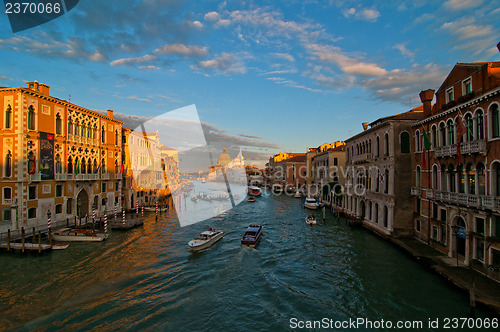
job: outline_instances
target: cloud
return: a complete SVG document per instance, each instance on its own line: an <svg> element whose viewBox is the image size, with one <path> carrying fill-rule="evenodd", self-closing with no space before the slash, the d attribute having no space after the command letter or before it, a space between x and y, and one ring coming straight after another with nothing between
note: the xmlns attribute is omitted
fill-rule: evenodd
<svg viewBox="0 0 500 332"><path fill-rule="evenodd" d="M127 99L138 100L138 101L151 102L151 100L143 98L140 98L134 95L135 96L130 96L126 97Z"/></svg>
<svg viewBox="0 0 500 332"><path fill-rule="evenodd" d="M154 55L148 54L143 56L134 58L127 58L119 59L115 60L110 63L111 66L117 66L132 65L147 62L148 62L159 59Z"/></svg>
<svg viewBox="0 0 500 332"><path fill-rule="evenodd" d="M163 46L159 48L154 51L155 54L166 55L174 55L189 56L193 56L197 57L206 56L208 53L207 49L196 46L190 45L190 47L182 44L176 43L174 44L168 44Z"/></svg>
<svg viewBox="0 0 500 332"><path fill-rule="evenodd" d="M235 56L230 54L225 53L214 59L202 61L199 62L195 65L191 66L192 69L199 70L210 71L208 70L214 71L221 74L242 74L246 73L246 69L242 62L236 60Z"/></svg>
<svg viewBox="0 0 500 332"><path fill-rule="evenodd" d="M474 38L486 37L494 34L494 30L493 26L489 25L479 25L475 24L475 20L471 18L463 18L458 20L450 22L447 22L442 25L442 29L446 30L455 35L458 40L462 40Z"/></svg>
<svg viewBox="0 0 500 332"><path fill-rule="evenodd" d="M444 3L444 7L448 9L457 11L459 10L470 9L478 7L482 4L482 0L449 0Z"/></svg>
<svg viewBox="0 0 500 332"><path fill-rule="evenodd" d="M220 15L216 12L212 11L214 12L210 12L204 15L204 20L209 22L213 23L217 22L220 18Z"/></svg>
<svg viewBox="0 0 500 332"><path fill-rule="evenodd" d="M401 43L393 46L393 48L397 49L398 50L404 55L412 59L415 57L415 53L408 50L406 47L405 43Z"/></svg>
<svg viewBox="0 0 500 332"><path fill-rule="evenodd" d="M161 69L159 67L150 65L151 66L139 66L138 69L143 70L148 70L152 71Z"/></svg>
<svg viewBox="0 0 500 332"><path fill-rule="evenodd" d="M295 58L290 54L286 53L273 53L273 55L281 59L283 59L291 62L295 62Z"/></svg>
<svg viewBox="0 0 500 332"><path fill-rule="evenodd" d="M262 137L253 135L241 134L240 132L239 136L246 138L255 139L263 139Z"/></svg>
<svg viewBox="0 0 500 332"><path fill-rule="evenodd" d="M361 8L357 9L352 7L344 11L344 16L347 18L355 18L355 19L367 21L374 22L380 17L380 13L377 9L373 8Z"/></svg>

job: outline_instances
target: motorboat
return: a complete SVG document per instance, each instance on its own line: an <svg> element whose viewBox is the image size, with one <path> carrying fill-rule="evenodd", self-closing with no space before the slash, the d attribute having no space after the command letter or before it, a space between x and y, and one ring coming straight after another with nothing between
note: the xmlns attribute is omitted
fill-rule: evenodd
<svg viewBox="0 0 500 332"><path fill-rule="evenodd" d="M305 218L305 220L307 225L315 225L316 223L316 219L314 215L310 215Z"/></svg>
<svg viewBox="0 0 500 332"><path fill-rule="evenodd" d="M256 200L257 199L253 196L251 196L248 198L248 202L255 202Z"/></svg>
<svg viewBox="0 0 500 332"><path fill-rule="evenodd" d="M294 195L294 198L301 198L302 194L301 195L300 191L296 191Z"/></svg>
<svg viewBox="0 0 500 332"><path fill-rule="evenodd" d="M308 197L309 198L306 198L304 205L306 208L314 210L319 208L319 204L316 199Z"/></svg>
<svg viewBox="0 0 500 332"><path fill-rule="evenodd" d="M205 183L206 181L206 179L204 178L202 178L201 183Z"/></svg>
<svg viewBox="0 0 500 332"><path fill-rule="evenodd" d="M211 228L209 230L201 232L201 233L188 243L188 250L195 251L199 251L207 248L213 245L214 243L223 238L224 232L220 230L216 230Z"/></svg>
<svg viewBox="0 0 500 332"><path fill-rule="evenodd" d="M262 192L260 188L255 186L249 186L248 189L248 195L253 196L261 196L262 194Z"/></svg>
<svg viewBox="0 0 500 332"><path fill-rule="evenodd" d="M102 241L108 238L109 234L88 229L81 229L63 228L52 232L52 239L56 241L80 241L93 242Z"/></svg>
<svg viewBox="0 0 500 332"><path fill-rule="evenodd" d="M278 194L282 193L283 191L283 186L280 184L274 184L272 187L272 189L273 193Z"/></svg>
<svg viewBox="0 0 500 332"><path fill-rule="evenodd" d="M241 240L241 245L253 247L255 247L260 240L261 239L263 226L254 224L248 227L246 231Z"/></svg>

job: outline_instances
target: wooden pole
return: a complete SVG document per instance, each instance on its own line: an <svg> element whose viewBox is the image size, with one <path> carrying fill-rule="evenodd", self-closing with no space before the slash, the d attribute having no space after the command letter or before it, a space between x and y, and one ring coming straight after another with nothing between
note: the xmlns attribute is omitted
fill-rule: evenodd
<svg viewBox="0 0 500 332"><path fill-rule="evenodd" d="M22 233L21 231L22 237L22 251L24 254L25 248L25 231L23 226L22 229Z"/></svg>
<svg viewBox="0 0 500 332"><path fill-rule="evenodd" d="M8 229L7 242L7 251L10 251L10 245L11 235L11 231L12 230Z"/></svg>
<svg viewBox="0 0 500 332"><path fill-rule="evenodd" d="M41 253L41 233L39 230L38 237L38 252Z"/></svg>
<svg viewBox="0 0 500 332"><path fill-rule="evenodd" d="M33 237L32 240L33 246L35 243L35 227L33 227L32 236Z"/></svg>

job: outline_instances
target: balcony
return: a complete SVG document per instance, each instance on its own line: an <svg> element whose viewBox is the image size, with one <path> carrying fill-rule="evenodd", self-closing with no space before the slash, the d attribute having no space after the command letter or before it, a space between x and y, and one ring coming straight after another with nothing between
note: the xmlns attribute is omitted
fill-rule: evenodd
<svg viewBox="0 0 500 332"><path fill-rule="evenodd" d="M436 190L434 191L428 189L427 194L427 198L433 199L447 203L469 207L481 209L496 209L500 208L500 197L492 196L470 194L449 192Z"/></svg>
<svg viewBox="0 0 500 332"><path fill-rule="evenodd" d="M98 174L79 174L75 176L74 175L74 179L78 181L82 181L97 180L98 178Z"/></svg>
<svg viewBox="0 0 500 332"><path fill-rule="evenodd" d="M468 142L461 142L461 155L469 154L478 153L486 155L486 140L476 140ZM449 145L434 148L434 153L437 158L443 157L448 157L453 156L457 154L457 144Z"/></svg>
<svg viewBox="0 0 500 332"><path fill-rule="evenodd" d="M417 187L411 187L411 195L414 196L421 196L421 193L422 189Z"/></svg>
<svg viewBox="0 0 500 332"><path fill-rule="evenodd" d="M372 153L365 153L363 154L352 156L352 161L354 164L358 164L367 163L372 159Z"/></svg>
<svg viewBox="0 0 500 332"><path fill-rule="evenodd" d="M106 180L110 179L110 177L109 173L103 173L102 175L101 173L101 178L102 180Z"/></svg>
<svg viewBox="0 0 500 332"><path fill-rule="evenodd" d="M41 173L36 173L38 174L31 174L27 175L29 176L29 181L41 181Z"/></svg>

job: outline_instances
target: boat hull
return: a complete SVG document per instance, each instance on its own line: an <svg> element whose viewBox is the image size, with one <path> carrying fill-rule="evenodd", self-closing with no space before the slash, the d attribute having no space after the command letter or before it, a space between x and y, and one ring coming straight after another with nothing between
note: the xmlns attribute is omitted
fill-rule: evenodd
<svg viewBox="0 0 500 332"><path fill-rule="evenodd" d="M107 238L107 234L105 235L87 236L89 235L64 235L52 234L52 239L56 241L67 242L71 241L78 242L99 242L104 240Z"/></svg>
<svg viewBox="0 0 500 332"><path fill-rule="evenodd" d="M311 210L317 210L319 207L319 205L315 204L306 204L308 203L304 204L305 208L307 208Z"/></svg>
<svg viewBox="0 0 500 332"><path fill-rule="evenodd" d="M194 244L193 245L193 241L190 241L188 244L188 250L195 252L196 251L200 251L206 249L210 247L218 241L223 238L224 233L222 232L218 235L217 235L210 239L210 240L198 245Z"/></svg>

